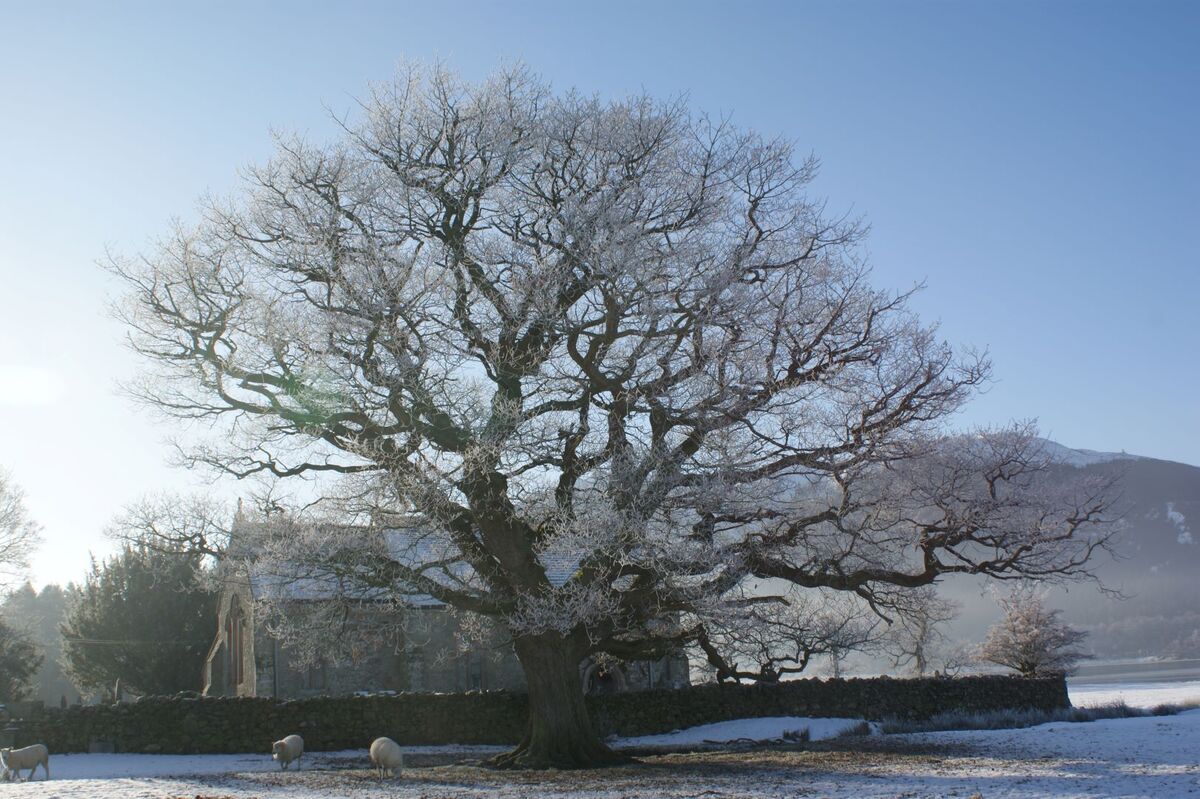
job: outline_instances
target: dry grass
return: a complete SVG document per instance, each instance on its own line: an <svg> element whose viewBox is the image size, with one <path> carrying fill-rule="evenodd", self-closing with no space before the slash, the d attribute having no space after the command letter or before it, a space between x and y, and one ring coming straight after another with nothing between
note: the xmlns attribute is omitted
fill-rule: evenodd
<svg viewBox="0 0 1200 799"><path fill-rule="evenodd" d="M627 797L743 797L751 785L755 796L793 795L797 786L818 777L881 779L890 774L941 768L955 757L970 757L977 753L957 747L920 742L889 741L880 735L872 737L742 748L735 751L698 751L645 755L632 765L587 771L496 771L472 762L406 769L398 782L380 782L367 768L326 768L303 773L268 772L237 775L239 790L259 788L265 795L298 782L311 791L349 797L386 795L401 786L426 798L487 795L499 797L581 795Z"/></svg>
<svg viewBox="0 0 1200 799"><path fill-rule="evenodd" d="M1051 711L1033 710L1008 710L979 713L954 712L939 714L928 719L915 721L891 719L882 721L882 731L886 734L896 734L939 731L1012 729L1023 728L1053 722L1088 722L1103 719L1174 715L1200 706L1200 702L1176 704L1161 704L1149 709L1130 707L1121 701L1109 704L1086 707L1070 707Z"/></svg>

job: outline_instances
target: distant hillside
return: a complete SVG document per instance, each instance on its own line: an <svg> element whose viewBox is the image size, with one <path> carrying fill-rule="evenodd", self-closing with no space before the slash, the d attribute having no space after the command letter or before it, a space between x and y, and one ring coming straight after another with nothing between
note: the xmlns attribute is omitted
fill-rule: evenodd
<svg viewBox="0 0 1200 799"><path fill-rule="evenodd" d="M1098 560L1097 571L1105 585L1130 597L1123 600L1103 595L1092 585L1079 585L1052 592L1051 605L1062 608L1068 621L1090 631L1089 645L1098 657L1200 657L1200 467L1121 453L1109 453L1072 449L1047 441L1046 452L1063 464L1064 476L1076 470L1116 470L1122 475L1120 503L1124 524L1118 545L1119 558ZM978 641L997 614L994 604L977 583L961 580L948 583L942 593L963 603L963 615L955 631L961 637Z"/></svg>

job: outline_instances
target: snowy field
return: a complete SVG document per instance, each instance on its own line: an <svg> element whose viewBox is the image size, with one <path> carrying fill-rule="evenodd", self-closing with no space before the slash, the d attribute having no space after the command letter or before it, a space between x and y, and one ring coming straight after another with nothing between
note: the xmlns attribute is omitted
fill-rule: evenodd
<svg viewBox="0 0 1200 799"><path fill-rule="evenodd" d="M816 741L829 739L860 724L862 720L830 718L771 717L761 717L723 722L699 726L664 734L619 739L612 743L618 748L675 747L687 747L743 741L758 741L795 739L802 731L806 733L807 740Z"/></svg>
<svg viewBox="0 0 1200 799"><path fill-rule="evenodd" d="M1153 707L1159 704L1183 704L1193 702L1200 702L1200 680L1192 681L1130 684L1125 685L1104 683L1069 685L1069 695L1073 705L1081 707L1091 707L1122 702L1132 707Z"/></svg>
<svg viewBox="0 0 1200 799"><path fill-rule="evenodd" d="M0 785L0 797L43 799L216 799L349 797L454 798L464 797L617 799L621 797L690 797L755 799L784 796L838 799L930 799L937 797L1000 799L1135 797L1200 797L1200 709L1173 716L1115 719L1084 723L1055 723L1017 730L960 731L918 734L836 738L837 733L857 722L845 719L764 718L720 723L669 734L619 740L617 746L639 748L642 763L630 767L578 773L495 773L473 764L501 748L407 747L409 767L398 781L380 783L370 774L365 751L308 754L299 771L281 772L267 755L178 756L132 755L53 755L50 781ZM1071 686L1072 699L1079 704L1102 704L1121 698L1134 706L1200 699L1200 683L1172 683L1165 686ZM791 736L807 728L809 743L655 754L652 747L709 745L721 741L760 741Z"/></svg>

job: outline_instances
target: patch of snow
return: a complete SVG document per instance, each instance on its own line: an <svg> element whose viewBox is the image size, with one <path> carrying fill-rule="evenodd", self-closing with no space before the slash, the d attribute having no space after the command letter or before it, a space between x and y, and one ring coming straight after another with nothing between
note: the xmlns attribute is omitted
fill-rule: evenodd
<svg viewBox="0 0 1200 799"><path fill-rule="evenodd" d="M156 777L217 774L279 770L279 765L271 759L270 754L195 755L110 754L52 754L50 760L50 772L54 780L100 779ZM309 754L300 759L300 768L305 768Z"/></svg>
<svg viewBox="0 0 1200 799"><path fill-rule="evenodd" d="M1132 707L1150 708L1162 704L1181 704L1200 701L1200 680L1195 681L1150 683L1112 684L1069 684L1068 691L1072 704L1081 707L1090 707L1122 702Z"/></svg>
<svg viewBox="0 0 1200 799"><path fill-rule="evenodd" d="M742 719L703 725L664 734L616 739L615 747L683 746L710 743L720 743L748 740L759 741L782 740L807 729L809 739L814 741L832 738L845 731L862 723L859 719L796 717L765 717Z"/></svg>
<svg viewBox="0 0 1200 799"><path fill-rule="evenodd" d="M1183 545L1195 544L1194 539L1186 522L1186 517L1180 512L1175 509L1175 503L1171 502L1166 502L1166 517L1178 529L1177 542Z"/></svg>
<svg viewBox="0 0 1200 799"><path fill-rule="evenodd" d="M51 754L50 772L54 780L74 780L179 777L281 771L279 764L267 752L263 754L164 755L124 753L112 754ZM298 762L298 771L327 767L330 761L344 761L348 759L361 759L364 769L370 766L366 748L359 750L346 750L330 752L306 752ZM407 755L457 754L483 756L507 751L511 746L485 746L442 745L438 746L405 746L400 748ZM291 770L297 770L295 763Z"/></svg>

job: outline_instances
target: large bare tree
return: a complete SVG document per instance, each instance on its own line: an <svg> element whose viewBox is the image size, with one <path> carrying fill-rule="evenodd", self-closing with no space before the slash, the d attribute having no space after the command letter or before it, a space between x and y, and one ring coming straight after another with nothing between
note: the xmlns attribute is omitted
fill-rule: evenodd
<svg viewBox="0 0 1200 799"><path fill-rule="evenodd" d="M471 85L440 69L410 69L373 90L338 142L323 146L284 136L272 161L248 171L241 195L205 203L199 223L177 229L149 254L111 263L128 290L118 310L151 367L134 392L167 415L212 423L219 434L185 456L235 476L322 477L323 492L355 526L333 527L287 548L310 581L318 571L396 598L416 593L498 621L509 633L528 680L531 716L526 737L498 766L585 766L617 760L594 734L583 702L578 665L588 654L651 657L700 639L708 627L755 606L787 600L747 592L748 580L850 594L886 613L887 596L955 572L1040 578L1075 574L1105 541L1103 485L1051 490L1032 434L1023 428L946 439L945 422L989 375L982 356L958 357L906 309L907 295L874 290L856 243L862 231L805 194L817 163L795 157L792 146L645 96L611 102L573 92L557 93L520 67ZM383 545L380 530L402 514L422 531L402 551Z"/></svg>
<svg viewBox="0 0 1200 799"><path fill-rule="evenodd" d="M7 472L0 468L0 589L13 587L13 583L22 578L28 569L30 556L40 540L40 527L29 515L24 502L24 493Z"/></svg>

